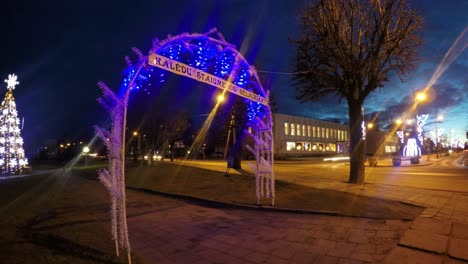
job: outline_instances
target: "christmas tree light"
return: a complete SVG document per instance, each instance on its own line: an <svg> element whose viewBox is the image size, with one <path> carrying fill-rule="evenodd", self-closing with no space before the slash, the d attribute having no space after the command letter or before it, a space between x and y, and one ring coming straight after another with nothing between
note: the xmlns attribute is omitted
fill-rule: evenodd
<svg viewBox="0 0 468 264"><path fill-rule="evenodd" d="M18 83L16 74L10 74L5 81L7 84L7 92L0 106L0 170L2 175L17 175L23 173L28 164L23 147L23 140L20 133L18 113L16 109L16 104L13 95L13 91Z"/></svg>

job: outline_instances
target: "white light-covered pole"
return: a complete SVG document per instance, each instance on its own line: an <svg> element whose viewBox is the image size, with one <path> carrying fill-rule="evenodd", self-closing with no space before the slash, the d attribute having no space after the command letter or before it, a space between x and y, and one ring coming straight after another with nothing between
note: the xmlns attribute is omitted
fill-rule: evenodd
<svg viewBox="0 0 468 264"><path fill-rule="evenodd" d="M136 78L143 67L147 64L143 60L140 66L129 83L125 92L123 100L123 112L122 131L121 154L121 162L122 178L121 191L122 197L121 201L122 211L122 215L123 227L125 231L124 240L127 249L127 253L128 263L132 264L131 259L131 249L128 234L128 230L126 210L126 193L125 186L126 188L125 179L125 154L126 124L128 103L130 90L133 85Z"/></svg>

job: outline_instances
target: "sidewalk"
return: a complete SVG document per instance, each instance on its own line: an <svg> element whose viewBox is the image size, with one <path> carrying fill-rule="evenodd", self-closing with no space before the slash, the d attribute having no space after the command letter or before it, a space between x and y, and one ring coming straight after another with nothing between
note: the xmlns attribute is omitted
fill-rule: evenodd
<svg viewBox="0 0 468 264"><path fill-rule="evenodd" d="M418 263L468 263L468 193L432 190L408 187L374 184L367 184L359 186L336 182L332 183L317 182L313 187L318 188L323 188L348 192L361 195L397 200L402 202L426 207L427 208L411 225L401 238L396 246L386 258L385 263L391 264Z"/></svg>

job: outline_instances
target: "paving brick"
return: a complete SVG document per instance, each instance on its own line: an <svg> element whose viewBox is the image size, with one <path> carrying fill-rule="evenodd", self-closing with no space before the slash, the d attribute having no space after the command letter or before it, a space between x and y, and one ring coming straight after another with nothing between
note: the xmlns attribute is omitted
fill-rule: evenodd
<svg viewBox="0 0 468 264"><path fill-rule="evenodd" d="M410 221L406 221L390 219L389 220L385 220L385 224L390 227L390 229L394 230L399 229L397 230L403 229L405 230L409 228L411 224L411 222Z"/></svg>
<svg viewBox="0 0 468 264"><path fill-rule="evenodd" d="M227 253L228 254L235 257L241 257L251 252L251 250L244 248L236 246L232 246Z"/></svg>
<svg viewBox="0 0 468 264"><path fill-rule="evenodd" d="M351 259L358 260L362 261L367 262L373 263L374 261L374 255L366 253L361 253L353 252L350 257Z"/></svg>
<svg viewBox="0 0 468 264"><path fill-rule="evenodd" d="M393 238L397 238L399 237L399 233L394 231L384 230L378 230L376 233L376 237Z"/></svg>
<svg viewBox="0 0 468 264"><path fill-rule="evenodd" d="M435 234L416 230L408 230L404 235L400 241L400 244L414 248L423 249L423 250L432 251L439 253L444 253L446 250L448 241L448 237L444 235Z"/></svg>
<svg viewBox="0 0 468 264"><path fill-rule="evenodd" d="M242 257L244 259L251 262L256 263L262 263L266 261L269 257L269 255L264 253L256 252L253 251Z"/></svg>
<svg viewBox="0 0 468 264"><path fill-rule="evenodd" d="M445 260L444 263L445 264L466 264L467 262L460 260L449 258Z"/></svg>
<svg viewBox="0 0 468 264"><path fill-rule="evenodd" d="M348 240L349 242L360 243L368 243L369 241L369 236L367 231L358 229L356 230L350 230L350 231L348 235Z"/></svg>
<svg viewBox="0 0 468 264"><path fill-rule="evenodd" d="M289 261L279 257L274 256L270 256L266 261L266 263L271 264L287 264L291 263Z"/></svg>
<svg viewBox="0 0 468 264"><path fill-rule="evenodd" d="M306 250L308 252L312 254L319 255L323 254L327 254L330 249L331 251L331 249L319 247L317 246L308 246Z"/></svg>
<svg viewBox="0 0 468 264"><path fill-rule="evenodd" d="M356 248L354 250L355 252L360 253L367 253L372 254L376 252L376 245L372 244L357 244Z"/></svg>
<svg viewBox="0 0 468 264"><path fill-rule="evenodd" d="M339 261L339 257L330 256L322 255L320 257L319 255L314 263L325 264L337 264Z"/></svg>
<svg viewBox="0 0 468 264"><path fill-rule="evenodd" d="M336 242L334 241L323 239L319 239L317 242L316 246L324 248L334 248L336 244Z"/></svg>
<svg viewBox="0 0 468 264"><path fill-rule="evenodd" d="M378 254L382 254L387 255L396 245L396 243L385 243L387 244L382 244L376 245L376 253Z"/></svg>
<svg viewBox="0 0 468 264"><path fill-rule="evenodd" d="M338 263L339 264L362 264L367 263L362 261L349 259L343 258L341 258Z"/></svg>
<svg viewBox="0 0 468 264"><path fill-rule="evenodd" d="M289 247L285 247L279 248L277 249L272 252L273 255L276 256L280 257L284 259L289 259L294 255L295 251L294 249L288 246Z"/></svg>
<svg viewBox="0 0 468 264"><path fill-rule="evenodd" d="M291 259L295 264L309 264L317 263L316 260L320 255L313 254L308 252L300 251L298 253L297 251Z"/></svg>
<svg viewBox="0 0 468 264"><path fill-rule="evenodd" d="M327 255L336 257L340 257L345 258L349 257L354 250L356 246L356 244L355 243L343 242L336 242L335 248L330 249L327 254Z"/></svg>
<svg viewBox="0 0 468 264"><path fill-rule="evenodd" d="M387 257L384 262L384 264L442 264L442 258L440 255L412 249L407 248L403 247L396 247Z"/></svg>
<svg viewBox="0 0 468 264"><path fill-rule="evenodd" d="M418 217L413 223L411 227L413 229L421 231L426 231L443 235L447 235L450 233L451 227L451 222L450 220L446 220L422 217Z"/></svg>
<svg viewBox="0 0 468 264"><path fill-rule="evenodd" d="M452 228L452 230L451 235L455 237L461 238L468 239L468 224L458 223L459 222L454 222Z"/></svg>
<svg viewBox="0 0 468 264"><path fill-rule="evenodd" d="M464 239L452 237L453 238L450 238L448 254L453 257L461 259L468 261L468 239Z"/></svg>

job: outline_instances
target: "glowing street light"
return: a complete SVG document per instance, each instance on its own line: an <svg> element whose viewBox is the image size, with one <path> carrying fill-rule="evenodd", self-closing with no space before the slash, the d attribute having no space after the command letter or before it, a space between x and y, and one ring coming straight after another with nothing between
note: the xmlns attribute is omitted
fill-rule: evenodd
<svg viewBox="0 0 468 264"><path fill-rule="evenodd" d="M417 102L421 102L426 100L427 96L424 92L418 92L415 97L415 99Z"/></svg>
<svg viewBox="0 0 468 264"><path fill-rule="evenodd" d="M218 96L217 99L218 102L223 102L225 98L224 99L224 94L223 96L222 94Z"/></svg>
<svg viewBox="0 0 468 264"><path fill-rule="evenodd" d="M82 151L83 151L84 155L85 154L89 153L90 150L88 146L85 146Z"/></svg>
<svg viewBox="0 0 468 264"><path fill-rule="evenodd" d="M367 126L369 129L372 129L374 125L372 124L374 123L368 123Z"/></svg>
<svg viewBox="0 0 468 264"><path fill-rule="evenodd" d="M395 121L397 125L401 125L403 121L400 119L398 119Z"/></svg>
<svg viewBox="0 0 468 264"><path fill-rule="evenodd" d="M137 136L138 134L137 130L136 132L135 130L133 133L133 136Z"/></svg>

